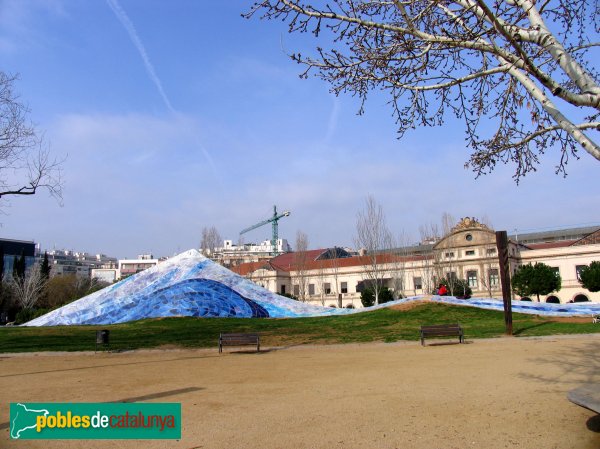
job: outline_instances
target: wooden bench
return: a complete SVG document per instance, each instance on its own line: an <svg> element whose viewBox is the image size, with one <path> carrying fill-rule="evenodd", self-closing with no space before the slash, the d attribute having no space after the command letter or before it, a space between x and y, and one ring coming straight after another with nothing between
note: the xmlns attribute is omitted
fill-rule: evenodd
<svg viewBox="0 0 600 449"><path fill-rule="evenodd" d="M260 339L259 334L253 333L220 333L219 338L219 353L222 353L223 346L246 346L250 345L252 346L256 345L257 352L260 352Z"/></svg>
<svg viewBox="0 0 600 449"><path fill-rule="evenodd" d="M459 339L459 343L464 343L464 335L463 330L457 322L456 324L451 324L429 325L421 326L420 333L421 344L425 346L425 337L446 337L457 336Z"/></svg>

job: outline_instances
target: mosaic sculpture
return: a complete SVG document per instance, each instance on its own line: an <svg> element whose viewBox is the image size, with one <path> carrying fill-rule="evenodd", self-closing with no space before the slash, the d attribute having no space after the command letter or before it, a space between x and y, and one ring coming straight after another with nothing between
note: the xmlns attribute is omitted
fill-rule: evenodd
<svg viewBox="0 0 600 449"><path fill-rule="evenodd" d="M277 295L238 275L204 257L196 250L189 250L162 263L26 323L25 326L83 325L113 324L151 318L187 316L193 317L286 318L339 315L363 312L422 299L418 297L406 298L367 308L351 309L330 308L307 304ZM591 315L600 313L600 304L550 304L513 301L513 312L558 316ZM502 301L494 299L481 299L461 300L450 297L433 296L432 300L442 302L498 310L502 310Z"/></svg>

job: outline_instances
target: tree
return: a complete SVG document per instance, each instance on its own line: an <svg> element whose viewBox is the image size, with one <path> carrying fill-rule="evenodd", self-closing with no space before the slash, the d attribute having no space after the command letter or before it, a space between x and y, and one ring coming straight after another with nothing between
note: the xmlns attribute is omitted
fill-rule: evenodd
<svg viewBox="0 0 600 449"><path fill-rule="evenodd" d="M455 295L455 287L458 281L457 270L457 255L454 248L454 243L451 239L447 238L456 224L456 220L451 214L444 212L441 219L442 233L439 244L435 246L434 257L434 263L437 279L445 279L447 287L451 295Z"/></svg>
<svg viewBox="0 0 600 449"><path fill-rule="evenodd" d="M377 295L380 304L382 304L394 300L393 292L389 288L385 287L380 288L376 295L373 289L369 287L365 289L361 292L361 302L364 307L368 307L373 306L376 302L375 298Z"/></svg>
<svg viewBox="0 0 600 449"><path fill-rule="evenodd" d="M539 303L539 297L561 289L561 277L553 268L543 263L537 263L534 265L529 264L520 266L512 277L511 280L513 291L522 297L536 295Z"/></svg>
<svg viewBox="0 0 600 449"><path fill-rule="evenodd" d="M470 298L472 294L472 290L467 281L468 280L456 278L448 279L450 278L444 278L439 282L446 286L448 290L450 296L454 296L458 298ZM450 291L450 285L454 286L453 287L453 291Z"/></svg>
<svg viewBox="0 0 600 449"><path fill-rule="evenodd" d="M580 281L583 287L592 292L596 292L600 291L600 261L594 261L588 266L583 267L580 271Z"/></svg>
<svg viewBox="0 0 600 449"><path fill-rule="evenodd" d="M303 302L306 300L308 279L308 257L307 253L309 244L308 236L302 231L298 230L296 234L295 251L294 255L295 279L299 287L298 296L299 300Z"/></svg>
<svg viewBox="0 0 600 449"><path fill-rule="evenodd" d="M386 219L382 206L378 204L373 196L369 195L366 199L365 204L365 208L357 213L355 244L358 249L365 252L364 259L363 271L370 284L373 288L375 296L375 304L379 304L379 294L385 283L386 267L382 260L382 253L392 248L392 239L391 234L386 224Z"/></svg>
<svg viewBox="0 0 600 449"><path fill-rule="evenodd" d="M331 293L331 289L329 286L329 292L326 291L326 282L325 282L327 275L327 271L325 267L325 262L323 259L319 259L317 269L316 275L317 281L320 297L321 305L325 307L325 299L327 295Z"/></svg>
<svg viewBox="0 0 600 449"><path fill-rule="evenodd" d="M44 258L41 265L41 273L42 275L46 281L50 278L50 274L51 268L50 266L47 252L44 253Z"/></svg>
<svg viewBox="0 0 600 449"><path fill-rule="evenodd" d="M24 252L22 251L19 257L14 256L13 262L13 266L12 281L17 281L21 282L24 280L26 271L26 262Z"/></svg>
<svg viewBox="0 0 600 449"><path fill-rule="evenodd" d="M491 172L498 163L515 163L515 180L535 170L543 153L552 146L560 156L556 168L557 173L563 172L570 157L578 158L581 148L600 161L600 146L593 140L599 127L600 91L594 66L595 53L589 49L599 46L597 1L583 0L577 2L520 0L495 1L483 0L409 0L403 1L333 0L326 3L295 0L259 0L244 16L248 18L254 15L288 22L290 33L311 31L317 38L322 34L334 40L329 51L319 46L313 55L292 54L290 58L306 67L301 77L306 78L311 71L330 84L334 94L349 93L363 100L358 113L363 113L366 99L371 91L387 92L397 122L399 138L415 126L440 126L448 115L464 121L467 143L473 154L465 165L479 175ZM580 124L575 122L579 116L584 117Z"/></svg>
<svg viewBox="0 0 600 449"><path fill-rule="evenodd" d="M202 236L200 246L201 252L204 256L209 257L214 257L215 250L220 247L223 242L220 234L214 225L210 227L203 227L202 232Z"/></svg>
<svg viewBox="0 0 600 449"><path fill-rule="evenodd" d="M97 291L108 286L109 284L96 278L91 279L79 277L73 274L56 276L48 280L45 287L45 295L42 297L44 302L40 305L50 308L59 307L74 301Z"/></svg>
<svg viewBox="0 0 600 449"><path fill-rule="evenodd" d="M0 247L0 290L1 288L2 283L4 276L4 259L5 255L4 248L1 244Z"/></svg>
<svg viewBox="0 0 600 449"><path fill-rule="evenodd" d="M14 297L21 308L26 309L31 309L36 303L42 294L45 285L45 281L41 273L40 265L34 265L29 271L28 275L22 279L11 277L10 286L14 296Z"/></svg>
<svg viewBox="0 0 600 449"><path fill-rule="evenodd" d="M389 263L390 269L391 283L394 299L399 299L404 296L405 282L405 272L407 253L408 240L406 235L403 230L397 239L393 239L393 248L391 252L392 257Z"/></svg>
<svg viewBox="0 0 600 449"><path fill-rule="evenodd" d="M33 195L40 189L46 189L49 193L60 201L62 200L62 183L61 168L62 162L51 158L50 153L41 136L28 119L29 109L19 99L18 95L14 92L13 87L17 77L0 71L0 198L8 196Z"/></svg>

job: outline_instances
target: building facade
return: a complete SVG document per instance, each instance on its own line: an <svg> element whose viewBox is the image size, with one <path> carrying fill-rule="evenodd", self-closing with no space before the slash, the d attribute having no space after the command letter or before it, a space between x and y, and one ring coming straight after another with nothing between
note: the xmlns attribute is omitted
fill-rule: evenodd
<svg viewBox="0 0 600 449"><path fill-rule="evenodd" d="M372 275L369 271L375 260L383 284L394 291L397 297L430 294L435 290L439 278L466 280L474 297L501 298L500 270L495 231L474 218L466 217L450 230L448 234L437 240L410 247L398 248L372 257L368 255L356 255L346 252L344 257L331 257L331 249L306 251L302 258L296 253L284 254L268 260L241 264L231 269L272 291L281 294L291 294L305 301L332 307L362 307L360 296L364 288L369 285ZM523 234L518 239L510 237L508 245L509 270L512 275L520 265L541 262L553 267L562 279L562 287L560 291L544 296L541 301L566 303L584 301L600 302L600 292L593 293L584 289L578 281L578 273L582 266L588 265L595 260L600 261L600 228L587 228L584 233L580 230L559 230L550 232L546 237ZM463 292L453 291L454 296L461 296ZM515 295L513 299L523 299Z"/></svg>
<svg viewBox="0 0 600 449"><path fill-rule="evenodd" d="M3 277L6 278L12 276L15 261L22 256L24 256L26 269L29 269L35 262L35 258L39 251L39 246L32 241L27 241L7 239L0 239L0 251L3 255Z"/></svg>
<svg viewBox="0 0 600 449"><path fill-rule="evenodd" d="M40 264L46 253L51 268L50 272L50 276L74 275L81 278L90 278L92 270L98 268L105 268L116 267L117 262L116 258L107 256L103 254L92 254L85 252L81 252L66 250L53 250L38 254Z"/></svg>
<svg viewBox="0 0 600 449"><path fill-rule="evenodd" d="M273 246L270 240L266 240L257 245L252 243L235 245L232 240L224 240L222 247L213 250L206 254L208 257L224 266L230 268L245 263L257 262L271 259L274 254L288 253L291 252L291 248L286 239L278 239L276 247Z"/></svg>

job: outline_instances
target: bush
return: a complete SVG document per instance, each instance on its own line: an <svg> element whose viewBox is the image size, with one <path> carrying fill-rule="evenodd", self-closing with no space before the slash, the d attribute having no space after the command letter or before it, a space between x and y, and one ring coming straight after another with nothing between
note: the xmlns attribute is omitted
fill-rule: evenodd
<svg viewBox="0 0 600 449"><path fill-rule="evenodd" d="M298 297L295 296L289 293L283 293L279 295L281 296L292 299L298 301Z"/></svg>
<svg viewBox="0 0 600 449"><path fill-rule="evenodd" d="M539 295L545 295L561 289L561 276L555 272L553 268L543 263L537 263L534 265L529 264L520 266L512 277L511 282L513 291L520 296L525 297L536 295L539 303Z"/></svg>
<svg viewBox="0 0 600 449"><path fill-rule="evenodd" d="M581 269L580 274L581 281L582 286L591 292L596 292L600 291L600 262L594 261L588 266L586 266Z"/></svg>
<svg viewBox="0 0 600 449"><path fill-rule="evenodd" d="M361 301L364 307L369 307L375 305L375 299L374 290L371 288L366 288L361 294ZM386 287L382 287L379 291L379 304L381 304L394 300L393 294L391 290Z"/></svg>
<svg viewBox="0 0 600 449"><path fill-rule="evenodd" d="M16 315L15 320L15 324L22 324L32 320L43 315L44 315L50 311L50 309L41 308L39 309L26 308L19 311Z"/></svg>
<svg viewBox="0 0 600 449"><path fill-rule="evenodd" d="M468 284L467 280L463 279L454 279L450 282L448 279L444 278L439 283L445 285L448 291L447 295L451 295L456 297L460 299L466 299L470 298L472 294L472 290Z"/></svg>

